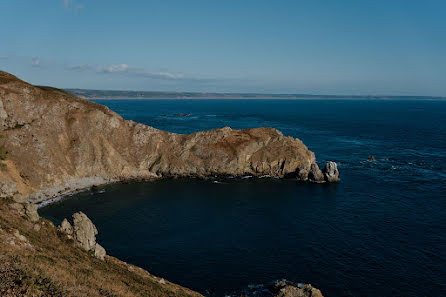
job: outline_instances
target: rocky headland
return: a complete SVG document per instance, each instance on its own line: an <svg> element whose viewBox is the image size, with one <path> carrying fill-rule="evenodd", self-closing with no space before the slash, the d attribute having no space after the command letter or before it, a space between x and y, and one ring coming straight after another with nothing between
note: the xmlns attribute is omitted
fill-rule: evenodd
<svg viewBox="0 0 446 297"><path fill-rule="evenodd" d="M95 240L98 230L84 213L73 214L72 223L65 219L59 229L38 216L36 204L75 191L96 185L135 179L142 180L164 177L257 176L285 177L322 183L339 181L339 173L335 162L328 162L321 172L314 155L300 140L285 136L274 128L261 128L242 130L234 130L228 127L185 135L170 133L124 119L106 107L77 97L59 89L31 85L8 73L0 71L0 231L1 245L0 284L2 296L198 296L199 294L161 280L140 269L108 256L105 251ZM318 296L304 288L288 288L279 291L279 296ZM94 279L93 274L101 275L100 282ZM69 290L70 286L77 286L78 290Z"/></svg>

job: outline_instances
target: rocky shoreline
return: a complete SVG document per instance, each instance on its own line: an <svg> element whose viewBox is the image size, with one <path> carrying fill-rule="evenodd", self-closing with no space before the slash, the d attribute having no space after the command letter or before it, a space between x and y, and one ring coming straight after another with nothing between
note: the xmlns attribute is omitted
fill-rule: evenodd
<svg viewBox="0 0 446 297"><path fill-rule="evenodd" d="M173 178L171 177L152 177L143 179L139 178L116 180L107 180L99 178L86 178L61 187L50 188L48 189L33 193L26 197L21 197L22 201L29 201L37 204L38 208L44 207L69 197L75 194L92 190L95 188L113 184L139 182L149 182L165 178ZM314 175L311 179L307 177L298 180L303 181L307 181L315 183L336 182L340 180L336 162L329 161L321 171L317 166L317 170L310 171L308 175ZM239 178L243 179L251 176L250 175L244 176L230 176L220 177L223 178ZM210 179L213 177L191 176L187 176L187 178ZM255 177L258 178L273 177L269 175Z"/></svg>
<svg viewBox="0 0 446 297"><path fill-rule="evenodd" d="M38 216L37 209L66 195L110 183L183 177L206 178L217 176L243 176L288 178L319 183L339 181L339 173L336 163L329 161L321 171L314 155L299 139L285 136L278 130L271 128L262 128L235 130L228 127L185 135L170 133L124 119L104 106L80 99L62 90L49 87L38 87L29 84L8 73L0 71L0 228L1 248L7 251L2 262L18 267L17 275L50 283L50 287L36 286L32 283L0 291L5 296L16 296L14 292L25 290L44 292L32 296L86 296L109 296L105 292L113 291L110 296L199 296L199 294L161 280L107 255L105 251L95 240L97 229L84 213L73 214L73 225L67 220L58 228ZM320 291L308 285L301 287L286 282L276 292L278 297L310 296L321 297ZM102 282L85 279L86 266L103 275ZM114 284L121 278L128 278L128 282L141 290L132 294L126 286ZM69 290L70 286L80 286L78 292ZM70 285L61 280L69 276ZM36 262L36 256L45 260ZM9 267L0 265L0 271ZM159 293L146 295L154 290ZM98 259L87 258L90 254ZM42 281L40 273L46 275ZM0 288L3 280L0 276ZM103 288L104 282L109 287Z"/></svg>

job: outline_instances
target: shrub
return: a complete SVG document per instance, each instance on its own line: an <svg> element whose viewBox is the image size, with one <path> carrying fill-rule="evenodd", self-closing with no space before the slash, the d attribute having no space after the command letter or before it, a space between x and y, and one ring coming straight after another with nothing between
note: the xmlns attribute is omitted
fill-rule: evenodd
<svg viewBox="0 0 446 297"><path fill-rule="evenodd" d="M4 147L0 147L0 160L6 160L7 158L8 152Z"/></svg>

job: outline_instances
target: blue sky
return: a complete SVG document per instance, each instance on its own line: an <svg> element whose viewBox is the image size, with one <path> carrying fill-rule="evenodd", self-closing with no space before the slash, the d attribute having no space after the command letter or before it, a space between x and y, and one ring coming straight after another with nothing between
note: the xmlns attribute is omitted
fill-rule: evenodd
<svg viewBox="0 0 446 297"><path fill-rule="evenodd" d="M446 96L446 0L374 0L326 0L291 1L277 0L223 0L219 1L207 0L165 0L161 1L137 0L0 0L0 68L34 84L50 85L63 88L79 88L140 90L235 92L308 93L316 94L431 95Z"/></svg>

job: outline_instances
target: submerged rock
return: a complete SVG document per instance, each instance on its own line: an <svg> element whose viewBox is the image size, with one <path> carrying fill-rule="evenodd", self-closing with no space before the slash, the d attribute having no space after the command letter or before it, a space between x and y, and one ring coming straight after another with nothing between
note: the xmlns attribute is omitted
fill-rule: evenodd
<svg viewBox="0 0 446 297"><path fill-rule="evenodd" d="M339 173L336 162L328 161L330 162L327 162L323 170L324 177L327 182L338 182L339 180Z"/></svg>
<svg viewBox="0 0 446 297"><path fill-rule="evenodd" d="M301 286L290 282L284 281L280 281L273 286L271 290L273 293L278 294L274 297L323 297L321 291L315 288L310 284L305 284Z"/></svg>

